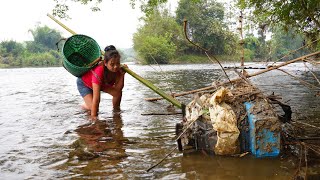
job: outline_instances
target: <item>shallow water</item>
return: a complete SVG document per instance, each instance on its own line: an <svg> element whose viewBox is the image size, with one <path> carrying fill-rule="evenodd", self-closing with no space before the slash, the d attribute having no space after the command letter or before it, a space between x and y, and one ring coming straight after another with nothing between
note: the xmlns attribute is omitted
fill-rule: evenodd
<svg viewBox="0 0 320 180"><path fill-rule="evenodd" d="M100 105L100 122L91 125L86 113L79 106L82 100L76 89L76 78L61 68L36 68L0 69L0 102L2 106L0 110L0 179L53 179L57 178L108 179L254 179L287 179L293 176L296 167L291 159L272 158L258 159L248 156L241 158L229 157L209 156L199 153L182 154L176 150L163 162L149 172L145 171L158 162L177 145L174 140L175 134L175 124L181 121L183 115L142 115L147 113L174 112L180 112L180 109L171 109L166 101L148 102L143 99L158 96L127 73L120 112L112 112L111 96L103 93ZM208 64L198 65L170 65L154 66L128 65L132 70L141 76L149 80L162 89L169 93L174 92L178 93L208 86L215 80L224 78L223 74L216 65ZM290 105L293 111L293 118L320 127L320 97L314 95L317 91L308 88L280 71L272 71L253 78L252 81L268 94L272 92L283 97L283 101ZM294 75L312 83L317 84L312 80L312 74L305 69L303 64L295 64L282 68ZM87 144L86 148L94 151L97 157L90 159L78 159L76 149L82 144ZM180 102L187 103L191 100L191 96L177 97ZM311 128L307 128L309 134L319 136L318 132ZM315 74L320 75L319 68L313 67ZM258 70L247 70L249 72Z"/></svg>

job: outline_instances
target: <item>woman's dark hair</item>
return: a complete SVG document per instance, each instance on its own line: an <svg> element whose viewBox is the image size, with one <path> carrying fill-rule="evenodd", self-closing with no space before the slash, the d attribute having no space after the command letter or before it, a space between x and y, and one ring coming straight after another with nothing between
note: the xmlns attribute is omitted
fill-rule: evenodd
<svg viewBox="0 0 320 180"><path fill-rule="evenodd" d="M104 56L104 60L107 62L109 60L113 58L117 58L119 57L120 59L120 55L119 53L116 49L115 46L111 45L107 46L106 46L104 50L105 52Z"/></svg>

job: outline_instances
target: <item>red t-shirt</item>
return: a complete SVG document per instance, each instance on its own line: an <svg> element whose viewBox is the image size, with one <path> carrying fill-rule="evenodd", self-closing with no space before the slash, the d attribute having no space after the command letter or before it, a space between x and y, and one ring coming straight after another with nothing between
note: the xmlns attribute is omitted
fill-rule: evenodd
<svg viewBox="0 0 320 180"><path fill-rule="evenodd" d="M92 89L92 83L93 83L97 84L101 86L101 90L102 90L107 87L113 86L115 83L115 81L112 81L112 82L108 84L104 83L104 69L105 67L102 65L100 64L98 65L89 71L85 73L82 77L82 79L85 85L90 88Z"/></svg>

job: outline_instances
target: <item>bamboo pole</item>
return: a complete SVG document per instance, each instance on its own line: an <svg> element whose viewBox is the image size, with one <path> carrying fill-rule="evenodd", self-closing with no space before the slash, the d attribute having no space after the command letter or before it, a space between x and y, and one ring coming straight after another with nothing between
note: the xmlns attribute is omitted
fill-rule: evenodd
<svg viewBox="0 0 320 180"><path fill-rule="evenodd" d="M161 96L165 99L167 100L177 107L181 109L182 109L182 106L180 102L175 99L171 96L167 94L163 91L157 87L147 80L143 78L128 68L124 67L122 68L129 74L148 87Z"/></svg>
<svg viewBox="0 0 320 180"><path fill-rule="evenodd" d="M248 78L262 74L269 71L274 70L292 63L304 60L304 59L315 55L320 54L320 50L316 52L312 53L286 62L283 62L282 64L275 66L273 66L267 69L264 69L255 73L246 75L247 79ZM210 86L194 90L180 93L175 94L175 98L176 97L182 96L195 93L209 90L213 90L220 86L230 83L231 82L227 81L225 82L219 83L215 86ZM156 98L147 98L144 100L151 101L155 101L163 99L164 98L158 97L154 97ZM229 81L234 82L235 82L242 79L241 77Z"/></svg>
<svg viewBox="0 0 320 180"><path fill-rule="evenodd" d="M311 73L318 83L320 86L320 82L318 78L314 72L307 66L305 62L304 61L304 65L309 71Z"/></svg>
<svg viewBox="0 0 320 180"><path fill-rule="evenodd" d="M309 86L311 88L318 89L319 91L320 88L320 87L319 87L307 82L308 81L305 81L287 72L281 69L277 69L280 71L290 76L300 82L300 83L306 85L304 86Z"/></svg>
<svg viewBox="0 0 320 180"><path fill-rule="evenodd" d="M182 109L182 104L171 96L167 94L163 91L154 85L149 81L143 78L128 68L121 65L124 70L125 71L133 77L151 89L162 97L170 102L177 107L181 109ZM76 34L76 32L72 30L56 19L51 15L49 14L46 15L53 20L69 32L74 35ZM104 54L103 50L102 52L101 50L102 54Z"/></svg>
<svg viewBox="0 0 320 180"><path fill-rule="evenodd" d="M46 15L50 18L65 29L69 32L74 35L75 34L77 33L75 32L69 28L59 21L52 16L53 15L48 14Z"/></svg>
<svg viewBox="0 0 320 180"><path fill-rule="evenodd" d="M243 31L243 25L242 27L243 23L243 14L241 10L240 13L239 19L240 25L240 34L241 38L240 42L241 42L240 44L242 49L241 50L241 60L240 58L241 62L241 65L243 68L244 64L244 46Z"/></svg>

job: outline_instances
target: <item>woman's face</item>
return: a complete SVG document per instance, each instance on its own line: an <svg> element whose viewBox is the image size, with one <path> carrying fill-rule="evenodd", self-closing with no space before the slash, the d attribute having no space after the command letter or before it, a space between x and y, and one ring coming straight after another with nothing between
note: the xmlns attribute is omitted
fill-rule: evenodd
<svg viewBox="0 0 320 180"><path fill-rule="evenodd" d="M106 64L105 62L105 65L108 69L109 71L114 72L118 72L120 69L120 58L114 58L110 59Z"/></svg>

